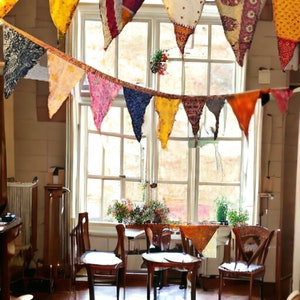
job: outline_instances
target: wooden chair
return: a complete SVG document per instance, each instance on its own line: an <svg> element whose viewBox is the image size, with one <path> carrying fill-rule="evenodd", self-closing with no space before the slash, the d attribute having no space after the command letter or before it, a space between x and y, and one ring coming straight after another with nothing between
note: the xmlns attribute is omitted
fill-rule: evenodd
<svg viewBox="0 0 300 300"><path fill-rule="evenodd" d="M255 280L259 282L261 287L261 299L263 299L263 280L265 272L265 261L267 256L270 243L274 234L274 230L269 230L266 228L258 226L243 226L239 227L235 227L232 229L235 236L236 245L235 248L235 261L228 263L224 263L219 266L219 300L220 300L224 283L224 280L249 280L249 299L252 299L252 292L253 284Z"/></svg>
<svg viewBox="0 0 300 300"><path fill-rule="evenodd" d="M71 237L73 237L75 247L72 251L73 259L73 280L76 281L76 275L82 268L86 268L88 279L90 300L95 300L94 289L94 285L115 285L117 290L117 299L119 299L120 287L124 287L124 298L125 296L126 274L126 258L124 241L125 239L125 228L123 224L116 225L118 240L116 247L113 252L96 251L90 249L89 229L88 222L88 213L80 213L78 217L78 223L71 233Z"/></svg>
<svg viewBox="0 0 300 300"><path fill-rule="evenodd" d="M202 253L208 243L219 227L218 225L204 225L200 224L198 225L183 225L179 227L180 229L183 251L188 254L192 255L196 257L200 258L204 257Z"/></svg>
<svg viewBox="0 0 300 300"><path fill-rule="evenodd" d="M170 246L171 240L171 236L173 232L170 228L168 224L152 223L148 223L150 224L145 224L145 230L147 250L148 253L155 252L161 252L165 251L167 252L172 251L176 251L176 249L171 251ZM155 272L154 283L154 288L161 288L165 285L167 285L168 277L168 269L160 269ZM186 288L186 270L174 269L183 273L180 285L180 288Z"/></svg>

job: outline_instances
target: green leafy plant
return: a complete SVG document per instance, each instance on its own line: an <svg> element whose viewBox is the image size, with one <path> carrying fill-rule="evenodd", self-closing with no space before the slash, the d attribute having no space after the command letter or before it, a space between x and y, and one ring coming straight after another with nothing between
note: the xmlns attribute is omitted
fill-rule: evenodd
<svg viewBox="0 0 300 300"><path fill-rule="evenodd" d="M227 218L227 215L229 206L229 202L225 195L223 195L216 198L215 201L217 207L216 214L216 218L218 222L226 222Z"/></svg>
<svg viewBox="0 0 300 300"><path fill-rule="evenodd" d="M234 226L235 227L239 225L245 225L246 223L249 219L249 212L240 208L239 210L229 210L228 213L228 218L230 225Z"/></svg>

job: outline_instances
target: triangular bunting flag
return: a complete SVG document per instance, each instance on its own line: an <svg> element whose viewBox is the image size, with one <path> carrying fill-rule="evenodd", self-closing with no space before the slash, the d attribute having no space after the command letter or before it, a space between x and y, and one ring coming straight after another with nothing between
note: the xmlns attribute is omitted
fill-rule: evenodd
<svg viewBox="0 0 300 300"><path fill-rule="evenodd" d="M135 14L138 10L144 1L144 0L104 0L100 2L100 14L102 21L104 40L104 49L106 50L114 38L118 36L126 24L131 21Z"/></svg>
<svg viewBox="0 0 300 300"><path fill-rule="evenodd" d="M40 57L44 54L46 50L40 46L34 43L8 26L3 26L3 37L4 43L3 47L5 64L4 69L4 95L7 100L14 90L19 80L27 75L28 71L35 65L36 65Z"/></svg>
<svg viewBox="0 0 300 300"><path fill-rule="evenodd" d="M87 75L89 83L90 92L91 98L91 104L95 124L98 130L101 131L101 126L102 122L108 111L112 102L118 94L121 86L110 81L104 79L91 72L88 72Z"/></svg>
<svg viewBox="0 0 300 300"><path fill-rule="evenodd" d="M270 90L274 97L276 98L278 106L281 112L281 113L285 113L286 109L287 111L288 102L290 98L293 94L293 92L291 89L287 88L283 89L272 89Z"/></svg>
<svg viewBox="0 0 300 300"><path fill-rule="evenodd" d="M225 97L223 96L210 96L212 97L207 97L206 101L206 105L211 112L215 115L216 121L216 127L214 133L214 139L217 139L219 126L219 119L220 113L225 103Z"/></svg>
<svg viewBox="0 0 300 300"><path fill-rule="evenodd" d="M292 1L272 0L273 8L273 16L274 22L277 38L279 55L282 69L284 69L290 61L293 56L295 48L300 41L300 5L299 1Z"/></svg>
<svg viewBox="0 0 300 300"><path fill-rule="evenodd" d="M171 100L167 98L157 96L155 99L155 109L159 116L158 131L158 138L160 139L161 143L163 149L166 148L167 143L172 130L176 114L180 103L180 99L171 99Z"/></svg>
<svg viewBox="0 0 300 300"><path fill-rule="evenodd" d="M74 87L80 80L84 74L84 70L68 62L67 59L60 58L60 57L48 51L47 53L48 57L49 81L49 92L48 101L49 117L52 118L55 113L56 113L63 103L67 98L71 91Z"/></svg>
<svg viewBox="0 0 300 300"><path fill-rule="evenodd" d="M171 0L163 0L164 5L166 9L170 20L174 25L174 30L177 44L179 48L181 53L184 54L185 45L190 35L194 33L195 27L196 27L201 16L205 0L175 0L177 1Z"/></svg>
<svg viewBox="0 0 300 300"><path fill-rule="evenodd" d="M266 0L262 0L248 1L250 0L232 1L216 0L216 2L226 37L232 48L236 57L237 62L241 66L243 66L244 57L248 49L250 48L255 30L256 26L258 20L263 7L264 7Z"/></svg>
<svg viewBox="0 0 300 300"><path fill-rule="evenodd" d="M123 86L124 95L128 110L131 117L132 121L133 130L137 139L139 142L141 141L142 133L141 129L144 121L144 116L146 108L148 105L152 97L152 95L132 89L124 87Z"/></svg>
<svg viewBox="0 0 300 300"><path fill-rule="evenodd" d="M54 24L61 35L64 35L67 31L72 20L72 18L78 4L79 0L63 0L65 1L57 0L49 0L51 18L52 18Z"/></svg>
<svg viewBox="0 0 300 300"><path fill-rule="evenodd" d="M0 18L3 18L14 6L18 1L19 0L6 0L4 1L0 1Z"/></svg>
<svg viewBox="0 0 300 300"><path fill-rule="evenodd" d="M207 97L187 97L187 96L182 98L182 102L187 115L189 121L192 127L193 134L196 139L197 135L197 134L199 130L199 125L200 119L205 103Z"/></svg>
<svg viewBox="0 0 300 300"><path fill-rule="evenodd" d="M260 91L255 91L251 92L246 92L244 93L231 95L226 98L228 102L231 106L236 117L239 123L240 128L244 133L247 138L248 138L249 123L254 112L257 101L260 96Z"/></svg>

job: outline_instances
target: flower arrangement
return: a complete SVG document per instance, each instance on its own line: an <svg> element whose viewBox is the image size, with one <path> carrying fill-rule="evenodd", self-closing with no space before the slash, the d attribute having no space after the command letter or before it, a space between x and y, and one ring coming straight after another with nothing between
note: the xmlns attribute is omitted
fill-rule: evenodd
<svg viewBox="0 0 300 300"><path fill-rule="evenodd" d="M124 222L127 223L140 224L152 222L157 223L167 223L168 219L169 210L165 204L165 203L155 200L151 200L148 204L138 205L133 205L130 200L126 199L116 200L113 204L109 206L107 211L107 215L111 215L120 223Z"/></svg>
<svg viewBox="0 0 300 300"><path fill-rule="evenodd" d="M166 69L167 71L167 67L168 55L166 50L156 50L154 54L152 56L150 62L150 68L152 73L157 73L160 75L165 75L167 74Z"/></svg>

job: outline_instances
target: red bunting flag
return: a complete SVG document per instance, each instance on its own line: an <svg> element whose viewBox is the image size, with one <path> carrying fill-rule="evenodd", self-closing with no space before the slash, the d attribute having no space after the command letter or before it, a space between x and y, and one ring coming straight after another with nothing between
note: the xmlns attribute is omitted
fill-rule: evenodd
<svg viewBox="0 0 300 300"><path fill-rule="evenodd" d="M131 21L134 16L144 1L145 0L101 0L100 3L100 14L102 21L104 40L104 49L106 50L114 38L116 38L121 32L126 24Z"/></svg>
<svg viewBox="0 0 300 300"><path fill-rule="evenodd" d="M287 88L283 89L272 89L270 90L274 97L276 98L278 106L281 112L281 113L285 113L286 109L287 111L288 102L293 93L293 92L291 89Z"/></svg>

